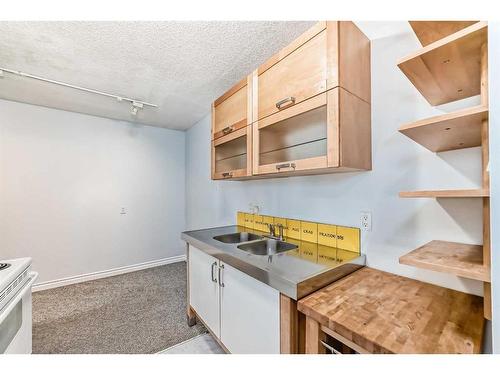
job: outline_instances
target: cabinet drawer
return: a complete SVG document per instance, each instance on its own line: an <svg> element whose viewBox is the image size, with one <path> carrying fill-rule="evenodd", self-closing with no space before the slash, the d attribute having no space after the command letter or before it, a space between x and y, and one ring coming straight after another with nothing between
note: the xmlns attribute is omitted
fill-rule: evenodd
<svg viewBox="0 0 500 375"><path fill-rule="evenodd" d="M213 105L213 115L212 138L216 139L238 130L246 127L251 121L249 114L251 110L250 103L251 98L249 94L250 89L248 85L247 78L245 78L236 85L225 94L215 101Z"/></svg>
<svg viewBox="0 0 500 375"><path fill-rule="evenodd" d="M265 66L258 71L257 82L257 120L265 117L303 101L325 91L327 87L327 33L325 28L292 52L269 67Z"/></svg>

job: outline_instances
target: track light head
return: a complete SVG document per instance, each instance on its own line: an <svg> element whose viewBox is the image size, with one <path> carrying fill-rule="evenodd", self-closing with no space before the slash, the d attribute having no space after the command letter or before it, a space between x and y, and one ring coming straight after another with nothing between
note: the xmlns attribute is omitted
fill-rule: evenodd
<svg viewBox="0 0 500 375"><path fill-rule="evenodd" d="M134 116L138 115L137 114L139 109L142 109L144 105L142 102L136 102L134 101L132 102L131 113Z"/></svg>

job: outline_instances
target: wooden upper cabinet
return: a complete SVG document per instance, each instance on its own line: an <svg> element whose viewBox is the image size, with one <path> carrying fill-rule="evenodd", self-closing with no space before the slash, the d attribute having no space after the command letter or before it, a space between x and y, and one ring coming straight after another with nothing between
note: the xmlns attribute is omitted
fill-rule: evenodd
<svg viewBox="0 0 500 375"><path fill-rule="evenodd" d="M212 116L212 178L248 179L253 176L298 175L367 170L371 169L371 104L370 41L352 22L323 21L316 24L214 102Z"/></svg>
<svg viewBox="0 0 500 375"><path fill-rule="evenodd" d="M225 179L240 178L252 175L252 147L252 134L251 130L252 114L252 77L249 76L239 82L213 103L212 110L212 143L211 147L212 167L212 179Z"/></svg>
<svg viewBox="0 0 500 375"><path fill-rule="evenodd" d="M321 23L306 33L306 37L299 38L300 42L304 39L308 39L299 46L288 54L289 47L282 51L257 70L258 112L258 120L326 91L327 69L326 52L326 35L325 24Z"/></svg>
<svg viewBox="0 0 500 375"><path fill-rule="evenodd" d="M370 42L358 28L351 22L341 22L331 21L318 23L270 59L255 71L253 82L254 90L253 113L254 121L259 120L297 104L333 88L340 86L369 103L370 99Z"/></svg>
<svg viewBox="0 0 500 375"><path fill-rule="evenodd" d="M252 123L251 106L251 81L250 83L251 77L243 79L213 103L213 110L212 139L215 139L245 127Z"/></svg>
<svg viewBox="0 0 500 375"><path fill-rule="evenodd" d="M342 88L337 87L258 121L253 124L253 164L252 169L254 175L288 175L315 174L367 170L371 169L371 123L370 119L371 109L370 105Z"/></svg>

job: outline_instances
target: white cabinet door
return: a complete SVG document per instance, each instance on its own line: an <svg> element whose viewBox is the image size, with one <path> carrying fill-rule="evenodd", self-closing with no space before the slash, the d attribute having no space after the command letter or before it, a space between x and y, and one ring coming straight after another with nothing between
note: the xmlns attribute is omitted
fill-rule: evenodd
<svg viewBox="0 0 500 375"><path fill-rule="evenodd" d="M224 286L220 288L221 292L221 341L231 353L238 354L253 353L257 354L272 353L280 353L280 319L279 292L276 290L220 261L222 269L222 281Z"/></svg>
<svg viewBox="0 0 500 375"><path fill-rule="evenodd" d="M190 305L213 333L213 334L220 338L219 301L218 267L218 260L213 257L190 245L189 246L189 295Z"/></svg>

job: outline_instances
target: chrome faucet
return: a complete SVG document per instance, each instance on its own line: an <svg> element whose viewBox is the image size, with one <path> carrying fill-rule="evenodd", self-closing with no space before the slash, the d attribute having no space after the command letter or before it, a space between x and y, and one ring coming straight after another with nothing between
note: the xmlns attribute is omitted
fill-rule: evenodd
<svg viewBox="0 0 500 375"><path fill-rule="evenodd" d="M267 224L269 229L269 236L272 238L276 237L275 236L275 225L273 224Z"/></svg>
<svg viewBox="0 0 500 375"><path fill-rule="evenodd" d="M276 225L278 229L278 239L281 241L285 240L284 239L284 228L282 224L278 224Z"/></svg>
<svg viewBox="0 0 500 375"><path fill-rule="evenodd" d="M283 232L284 228L282 224L268 224L269 230L269 236L270 238L282 241L284 240L284 237ZM278 228L278 235L276 235L276 228Z"/></svg>

